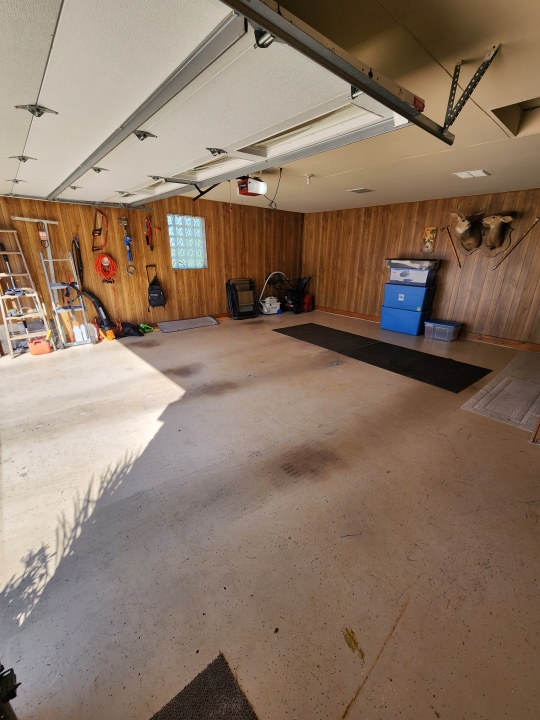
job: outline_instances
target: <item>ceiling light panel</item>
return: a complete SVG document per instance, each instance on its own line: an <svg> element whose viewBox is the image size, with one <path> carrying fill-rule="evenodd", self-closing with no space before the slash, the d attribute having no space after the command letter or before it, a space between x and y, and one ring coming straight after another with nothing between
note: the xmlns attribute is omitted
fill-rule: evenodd
<svg viewBox="0 0 540 720"><path fill-rule="evenodd" d="M65 0L38 103L57 110L58 116L47 115L33 122L24 153L40 158L32 169L25 167L24 179L42 188L45 182L50 193L145 101L155 88L169 76L231 12L216 0L202 0L179 3L174 0L161 0L158 13L154 5L144 0L127 0L111 3L107 0L96 0L91 3L81 3L76 0ZM35 38L51 35L38 25L34 28ZM37 101L35 95L30 98L17 98L17 104Z"/></svg>
<svg viewBox="0 0 540 720"><path fill-rule="evenodd" d="M345 135L382 120L381 115L377 115L366 110L352 105L348 105L322 117L314 119L285 132L257 143L254 147L267 150L267 155L269 159L289 152L293 152L302 148L320 143L340 135Z"/></svg>

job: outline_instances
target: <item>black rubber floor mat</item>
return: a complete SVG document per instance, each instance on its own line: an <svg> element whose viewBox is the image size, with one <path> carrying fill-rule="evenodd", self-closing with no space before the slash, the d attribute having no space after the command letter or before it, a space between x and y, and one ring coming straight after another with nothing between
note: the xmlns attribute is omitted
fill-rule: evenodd
<svg viewBox="0 0 540 720"><path fill-rule="evenodd" d="M308 323L300 325L277 329L275 331L300 340L341 353L345 351L371 344L378 341L373 339L313 323Z"/></svg>
<svg viewBox="0 0 540 720"><path fill-rule="evenodd" d="M230 669L224 656L221 654L174 698L151 718L151 720L257 720L256 716Z"/></svg>
<svg viewBox="0 0 540 720"><path fill-rule="evenodd" d="M489 369L418 351L382 342L378 342L366 347L344 352L344 355L381 368L440 388L457 394L492 371Z"/></svg>
<svg viewBox="0 0 540 720"><path fill-rule="evenodd" d="M489 369L430 354L388 343L382 342L310 323L293 327L280 329L276 331L339 353L351 358L440 388L455 393L459 393L491 372Z"/></svg>

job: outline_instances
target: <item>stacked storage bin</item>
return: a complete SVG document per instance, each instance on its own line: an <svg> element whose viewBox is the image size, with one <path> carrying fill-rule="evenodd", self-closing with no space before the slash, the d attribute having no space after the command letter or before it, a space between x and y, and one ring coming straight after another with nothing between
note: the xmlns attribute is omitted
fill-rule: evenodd
<svg viewBox="0 0 540 720"><path fill-rule="evenodd" d="M439 261L435 260L418 260L393 259L385 261L390 270L390 282L385 284L384 303L381 309L381 329L385 329L412 335L420 335L424 333L424 323L430 319L432 306L435 293L435 279Z"/></svg>

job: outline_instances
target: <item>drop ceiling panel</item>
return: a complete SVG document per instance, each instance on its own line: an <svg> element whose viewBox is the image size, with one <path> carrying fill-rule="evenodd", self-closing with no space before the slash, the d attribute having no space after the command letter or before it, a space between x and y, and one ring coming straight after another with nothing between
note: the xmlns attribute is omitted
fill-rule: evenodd
<svg viewBox="0 0 540 720"><path fill-rule="evenodd" d="M51 191L108 137L195 49L231 12L215 0L169 0L160 2L158 13L155 5L144 0L99 0L89 3L65 0L59 25L40 95L40 103L58 112L58 116L48 115L33 121L24 153L38 158L39 162L22 170L21 177L33 183L41 196Z"/></svg>

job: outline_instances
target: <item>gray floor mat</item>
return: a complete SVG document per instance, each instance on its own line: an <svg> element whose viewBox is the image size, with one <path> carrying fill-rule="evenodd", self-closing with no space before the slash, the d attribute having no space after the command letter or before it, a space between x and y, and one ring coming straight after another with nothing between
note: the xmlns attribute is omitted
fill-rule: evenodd
<svg viewBox="0 0 540 720"><path fill-rule="evenodd" d="M462 408L523 429L530 432L534 431L540 412L540 353L527 352L523 351L518 354L503 371L462 406Z"/></svg>

